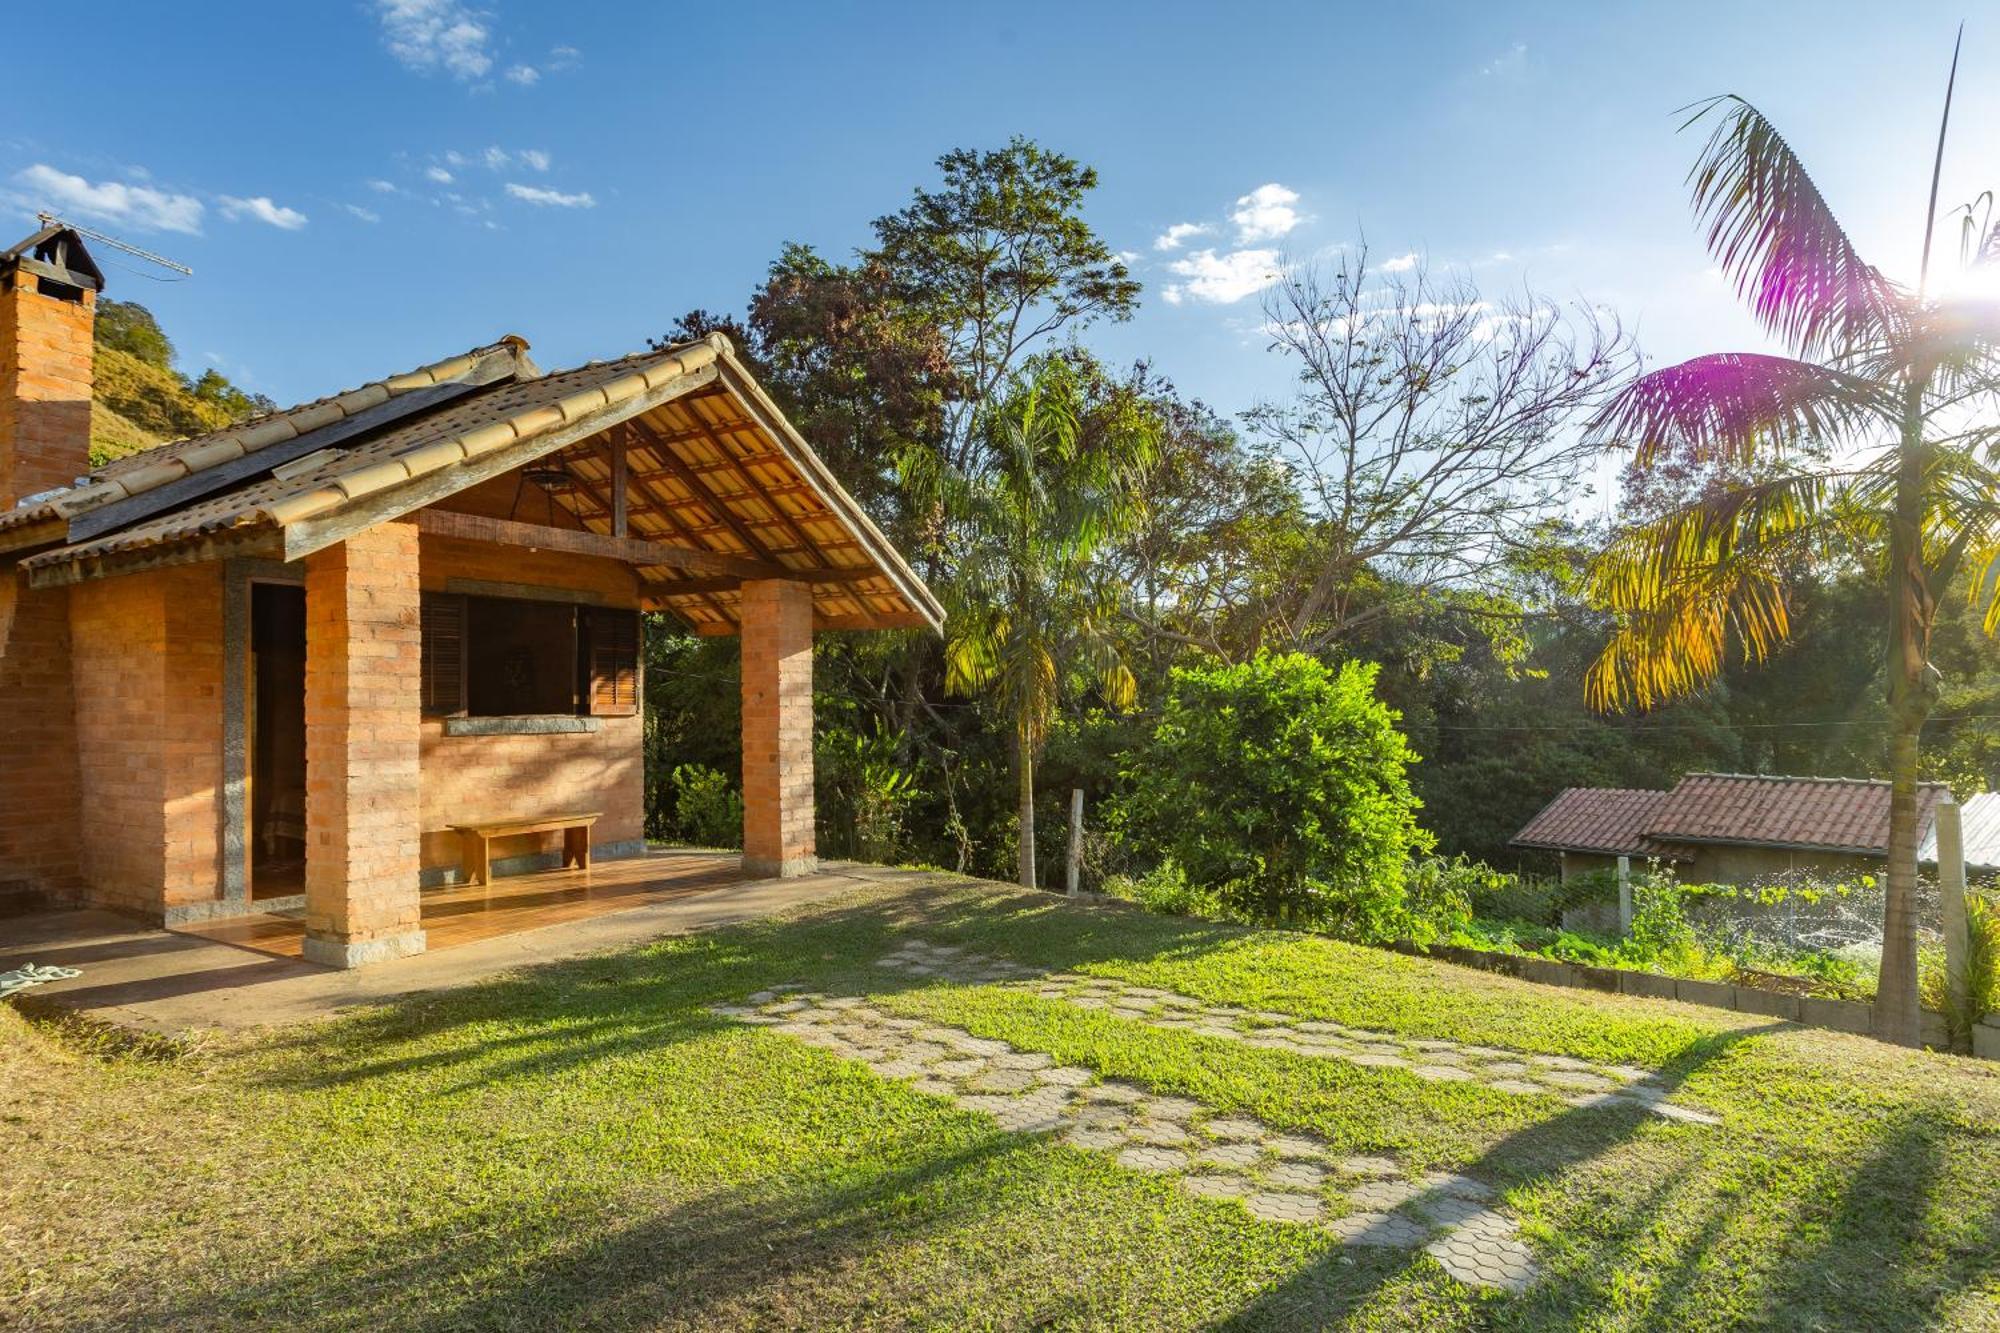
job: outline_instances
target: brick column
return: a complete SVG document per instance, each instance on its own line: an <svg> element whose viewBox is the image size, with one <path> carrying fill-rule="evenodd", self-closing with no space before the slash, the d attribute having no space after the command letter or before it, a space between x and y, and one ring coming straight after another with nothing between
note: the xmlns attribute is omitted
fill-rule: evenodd
<svg viewBox="0 0 2000 1333"><path fill-rule="evenodd" d="M809 585L782 580L759 580L741 584L742 728L744 813L744 869L751 874L796 877L816 870L812 698L812 600Z"/></svg>
<svg viewBox="0 0 2000 1333"><path fill-rule="evenodd" d="M393 521L365 531L306 559L307 637L306 674L306 959L329 966L350 967L421 952L426 947L419 914L420 836L419 738L421 705L418 534L414 525Z"/></svg>

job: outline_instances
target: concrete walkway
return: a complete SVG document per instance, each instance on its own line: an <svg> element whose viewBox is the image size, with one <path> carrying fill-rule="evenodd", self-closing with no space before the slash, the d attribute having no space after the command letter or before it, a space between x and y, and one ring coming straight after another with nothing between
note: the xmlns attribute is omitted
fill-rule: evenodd
<svg viewBox="0 0 2000 1333"><path fill-rule="evenodd" d="M0 920L0 972L33 963L81 968L77 978L35 987L15 997L26 1008L58 1007L137 1030L173 1035L194 1030L242 1031L324 1017L351 1007L383 1003L410 994L472 984L514 969L634 945L654 938L734 925L884 883L922 880L924 873L831 862L816 876L728 884L711 891L347 971L338 971L203 938L139 925L124 916L93 910L56 911Z"/></svg>

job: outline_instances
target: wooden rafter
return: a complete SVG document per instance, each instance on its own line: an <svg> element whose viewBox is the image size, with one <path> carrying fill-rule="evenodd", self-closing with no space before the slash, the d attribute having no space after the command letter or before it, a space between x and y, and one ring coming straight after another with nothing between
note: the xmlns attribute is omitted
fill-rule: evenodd
<svg viewBox="0 0 2000 1333"><path fill-rule="evenodd" d="M787 578L794 574L782 566L706 551L697 551L638 538L618 538L583 529L560 528L427 508L415 514L418 530L430 535L599 557L641 567L668 567L708 576L726 575L742 579Z"/></svg>

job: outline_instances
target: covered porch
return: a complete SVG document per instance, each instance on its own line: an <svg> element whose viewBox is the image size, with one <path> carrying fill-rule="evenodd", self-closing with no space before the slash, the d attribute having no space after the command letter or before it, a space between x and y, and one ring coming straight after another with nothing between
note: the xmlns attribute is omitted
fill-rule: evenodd
<svg viewBox="0 0 2000 1333"><path fill-rule="evenodd" d="M562 869L509 875L480 884L446 886L423 891L418 899L419 925L432 952L686 898L757 880L735 853L680 849L651 849L640 855L600 863L588 869ZM302 907L171 928L179 933L280 958L302 958L306 936L306 916Z"/></svg>

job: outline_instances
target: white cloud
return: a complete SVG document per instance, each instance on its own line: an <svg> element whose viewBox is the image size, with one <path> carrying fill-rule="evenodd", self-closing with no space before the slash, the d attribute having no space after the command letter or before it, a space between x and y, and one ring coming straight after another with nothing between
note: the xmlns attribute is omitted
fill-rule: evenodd
<svg viewBox="0 0 2000 1333"><path fill-rule="evenodd" d="M557 45L551 48L545 67L551 71L562 71L576 67L581 61L581 53L576 47L568 45Z"/></svg>
<svg viewBox="0 0 2000 1333"><path fill-rule="evenodd" d="M1505 78L1519 77L1526 72L1528 47L1525 43L1516 42L1509 49L1493 59L1481 68L1481 76Z"/></svg>
<svg viewBox="0 0 2000 1333"><path fill-rule="evenodd" d="M516 157L521 164L536 172L546 172L551 164L551 155L544 150L524 149L517 152Z"/></svg>
<svg viewBox="0 0 2000 1333"><path fill-rule="evenodd" d="M199 199L146 186L109 181L94 183L39 162L17 173L13 180L27 193L26 204L117 223L137 229L199 234L205 208Z"/></svg>
<svg viewBox="0 0 2000 1333"><path fill-rule="evenodd" d="M409 69L424 73L442 70L455 80L467 82L485 77L493 67L492 32L482 15L455 0L377 0L376 9L383 27L384 42L393 57Z"/></svg>
<svg viewBox="0 0 2000 1333"><path fill-rule="evenodd" d="M1244 244L1281 237L1293 230L1303 219L1295 207L1300 197L1295 191L1276 183L1266 183L1238 199L1229 219L1238 227L1238 240Z"/></svg>
<svg viewBox="0 0 2000 1333"><path fill-rule="evenodd" d="M438 166L431 166L425 170L425 177L436 184L449 184L453 182L454 176L450 171Z"/></svg>
<svg viewBox="0 0 2000 1333"><path fill-rule="evenodd" d="M1208 234L1213 228L1207 224L1182 222L1171 225L1166 231L1156 238L1153 244L1156 250L1164 252L1176 250L1187 240L1196 236Z"/></svg>
<svg viewBox="0 0 2000 1333"><path fill-rule="evenodd" d="M1213 248L1195 251L1169 265L1169 270L1189 281L1168 287L1163 294L1170 304L1179 304L1183 297L1210 304L1232 304L1254 294L1278 281L1280 267L1279 254L1275 249L1261 248L1237 250L1219 254Z"/></svg>
<svg viewBox="0 0 2000 1333"><path fill-rule="evenodd" d="M481 160L487 168L498 171L508 166L512 160L511 156L504 150L496 146L490 146L483 152Z"/></svg>
<svg viewBox="0 0 2000 1333"><path fill-rule="evenodd" d="M398 187L393 182L377 178L366 181L367 187L372 191L383 194L395 194L400 192Z"/></svg>
<svg viewBox="0 0 2000 1333"><path fill-rule="evenodd" d="M1409 252L1402 255L1393 257L1385 261L1380 267L1383 272L1390 273L1397 273L1410 271L1416 267L1420 258L1416 252Z"/></svg>
<svg viewBox="0 0 2000 1333"><path fill-rule="evenodd" d="M380 222L380 214L355 204L342 204L343 209L357 219L365 223L374 224Z"/></svg>
<svg viewBox="0 0 2000 1333"><path fill-rule="evenodd" d="M277 204L266 195L246 198L224 195L218 201L223 217L233 221L247 217L284 230L297 230L305 227L309 219L303 212Z"/></svg>
<svg viewBox="0 0 2000 1333"><path fill-rule="evenodd" d="M570 208L594 208L596 201L587 191L571 194L509 182L505 187L507 194L519 200L539 206Z"/></svg>
<svg viewBox="0 0 2000 1333"><path fill-rule="evenodd" d="M505 73L505 77L511 82L524 87L534 86L541 78L540 71L531 65L518 64L509 68Z"/></svg>

